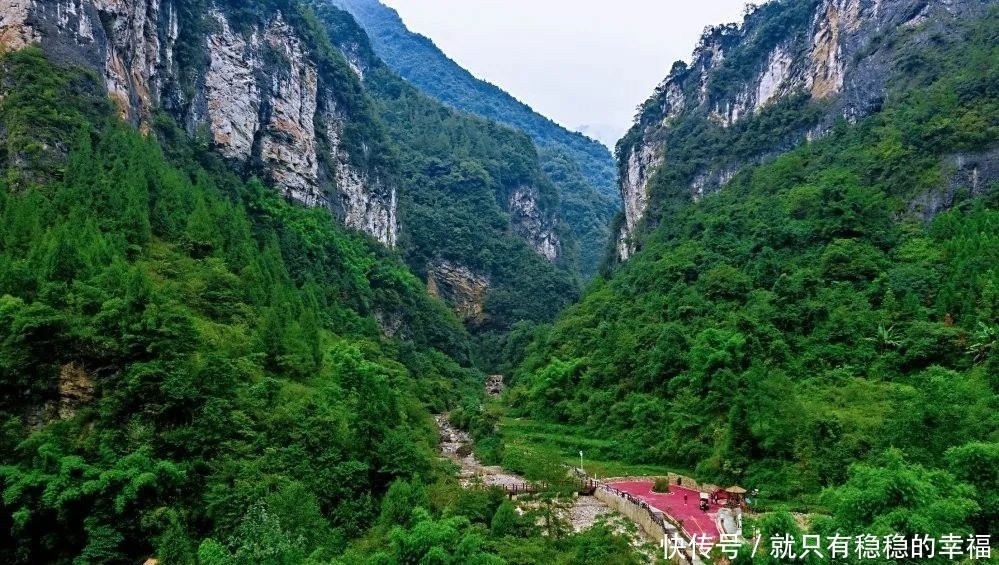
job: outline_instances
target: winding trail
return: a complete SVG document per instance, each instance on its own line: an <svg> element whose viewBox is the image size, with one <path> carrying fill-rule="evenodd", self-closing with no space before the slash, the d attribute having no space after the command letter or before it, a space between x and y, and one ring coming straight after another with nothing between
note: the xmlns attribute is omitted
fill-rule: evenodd
<svg viewBox="0 0 999 565"><path fill-rule="evenodd" d="M446 414L439 414L435 416L440 435L440 447L443 455L447 457L459 465L461 469L459 476L460 483L463 487L468 488L478 481L487 486L498 486L502 487L520 484L527 482L524 478L508 472L497 466L486 466L481 464L472 453L461 457L460 452L463 446L470 450L473 441L467 432L457 429L450 424Z"/></svg>

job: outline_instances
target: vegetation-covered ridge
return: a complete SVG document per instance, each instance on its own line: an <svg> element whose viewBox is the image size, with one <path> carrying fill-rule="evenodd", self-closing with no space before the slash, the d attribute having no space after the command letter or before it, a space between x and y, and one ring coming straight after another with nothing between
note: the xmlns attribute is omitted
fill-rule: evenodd
<svg viewBox="0 0 999 565"><path fill-rule="evenodd" d="M238 30L271 20L278 11L291 22L328 80L338 106L348 109L344 129L348 152L367 162L377 175L398 188L399 248L411 270L426 281L440 278L444 263L460 270L461 277L443 282L456 285L466 294L455 297L440 293L453 307L465 309L464 320L480 342L475 361L485 368L494 368L507 334L515 324L552 321L556 313L577 298L581 247L561 216L562 200L529 137L512 129L447 108L410 86L378 58L363 30L348 13L322 1L264 0L257 2L224 4L225 15ZM199 0L185 0L192 3L188 12L190 33L193 38L212 25L197 9ZM510 202L517 191L526 194L535 206L536 218L521 218ZM555 240L555 264L539 255L540 242Z"/></svg>
<svg viewBox="0 0 999 565"><path fill-rule="evenodd" d="M554 144L567 151L583 166L585 179L608 197L616 196L612 159L609 150L599 143L581 134L567 131L494 85L476 78L448 57L428 38L408 30L396 11L375 0L332 0L333 4L340 6L350 12L367 31L375 49L386 63L402 76L432 96L456 108L510 125L528 133L542 147Z"/></svg>
<svg viewBox="0 0 999 565"><path fill-rule="evenodd" d="M620 201L616 183L616 172L610 151L603 145L578 133L570 132L530 108L496 86L476 78L448 57L428 38L409 31L395 11L375 0L331 0L333 4L349 11L366 30L376 51L389 67L430 96L451 107L511 126L528 134L537 144L542 166L560 191L559 214L579 244L579 268L585 279L591 278L597 271L610 236L609 226Z"/></svg>
<svg viewBox="0 0 999 565"><path fill-rule="evenodd" d="M603 526L575 535L560 527L543 537L532 513L521 518L498 491L462 491L433 455L438 433L429 414L480 394L481 377L469 368L469 335L444 305L427 297L425 288L395 255L370 238L338 229L327 210L291 206L256 179L242 180L208 147L191 142L169 117L161 116L148 136L118 122L96 73L52 65L37 48L3 55L0 121L5 131L0 197L0 526L0 562L15 564L116 564L140 562L153 555L163 564L248 565L443 563L636 563L627 540Z"/></svg>
<svg viewBox="0 0 999 565"><path fill-rule="evenodd" d="M991 5L974 0L913 4L905 0L840 2L835 0L776 0L747 8L743 23L707 27L690 62L678 61L651 97L640 107L634 125L616 147L627 219L617 224L619 258L641 248L645 236L689 201L719 190L744 167L766 162L802 143L827 135L840 119L855 122L882 110L888 96L910 78L923 81L941 53L950 52L954 43L963 40L967 23L985 17Z"/></svg>
<svg viewBox="0 0 999 565"><path fill-rule="evenodd" d="M8 168L0 198L3 231L0 264L3 450L0 480L3 490L4 563L114 563L157 550L179 563L190 559L198 536L232 534L251 506L278 492L301 499L309 520L324 515L333 518L310 536L332 551L370 525L379 495L391 480L428 470L435 436L425 408L473 376L441 351L467 360L467 337L451 313L426 297L421 283L376 243L337 231L327 212L290 206L257 181L242 183L206 152L190 148L180 137L164 154L158 143L114 122L99 87L90 98L77 85L98 78L53 67L35 50L6 54L2 73L6 89L0 115L7 130L50 131L71 149L65 162L52 164L50 181L12 192L5 183L21 172ZM385 341L374 318L379 311L407 316L406 339ZM162 137L177 136L166 119Z"/></svg>
<svg viewBox="0 0 999 565"><path fill-rule="evenodd" d="M645 237L644 249L609 277L592 283L581 303L568 309L553 326L540 328L525 351L510 396L517 410L540 421L571 425L597 437L619 441L615 452L634 462L694 469L700 480L756 487L768 497L804 497L831 510L831 517L814 529L847 533L999 533L999 418L999 270L999 186L979 174L994 168L999 139L999 12L992 8L987 17L906 55L924 62L893 83L881 112L850 126L841 119L824 139L802 145L764 164L745 167L722 191L695 201L662 183L662 223ZM929 214L927 202L943 203Z"/></svg>
<svg viewBox="0 0 999 565"><path fill-rule="evenodd" d="M334 47L326 31L308 7L299 0L172 0L177 19L175 25L164 22L144 22L154 26L176 25L177 39L171 46L177 67L175 76L167 76L169 85L160 95L163 109L190 130L189 125L204 119L204 109L198 107L200 90L205 88L203 75L213 55L207 35L218 32L219 22L213 14L220 13L234 32L240 34L260 33L277 18L287 23L317 71L320 90L331 97L334 108L345 119L342 134L335 140L323 138L317 156L325 175L335 175L336 165L332 160L331 144L340 144L352 165L374 177L385 177L390 184L396 181L397 165L391 143L383 126L373 109L362 83L351 69L343 53ZM276 83L287 79L287 54L282 55L275 49L268 54L263 68L256 71L257 89L267 92L267 79ZM257 146L243 168L245 173L268 177L273 163L264 162ZM57 63L65 53L55 52Z"/></svg>
<svg viewBox="0 0 999 565"><path fill-rule="evenodd" d="M518 190L533 193L539 211L553 211L559 206L560 194L539 162L538 153L526 134L492 121L449 109L400 78L375 55L364 33L347 13L322 4L315 4L316 13L327 28L333 41L364 69L365 83L377 112L395 143L403 189L400 202L403 232L401 245L407 264L422 277L432 277L434 267L444 261L461 265L487 278L489 286L481 314L468 320L477 342L477 362L491 371L501 370L502 349L506 346L506 336L515 326L548 322L579 296L576 267L579 263L578 243L562 222L555 226L537 228L552 229L563 243L563 256L554 267L522 240L531 236L511 225L510 199Z"/></svg>
<svg viewBox="0 0 999 565"><path fill-rule="evenodd" d="M470 325L504 333L519 320L550 321L557 310L578 296L578 248L558 213L560 200L528 137L498 124L450 110L426 97L415 97L416 91L377 60L362 29L347 14L327 4L284 0L225 1L179 0L165 4L148 0L113 3L88 3L86 9L63 13L59 0L45 0L26 8L28 18L37 24L41 47L56 63L89 65L105 77L120 111L143 130L153 127L156 119L172 118L191 136L219 151L244 180L254 175L299 203L330 207L341 223L365 232L401 250L411 268L454 309L472 312ZM126 60L135 61L130 74L120 70ZM146 30L137 36L131 26ZM79 30L96 33L94 40Z"/></svg>

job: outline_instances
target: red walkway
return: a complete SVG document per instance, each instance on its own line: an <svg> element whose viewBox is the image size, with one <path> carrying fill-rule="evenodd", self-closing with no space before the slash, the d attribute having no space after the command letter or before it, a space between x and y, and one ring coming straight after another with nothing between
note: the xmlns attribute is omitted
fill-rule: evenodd
<svg viewBox="0 0 999 565"><path fill-rule="evenodd" d="M618 482L606 483L611 487L630 494L647 503L652 507L667 514L675 521L682 521L683 529L688 536L696 535L700 536L708 535L715 543L720 539L718 530L714 520L714 515L721 506L711 504L707 512L700 510L699 506L700 498L699 491L675 485L670 485L670 494L651 492L654 482L650 481ZM687 499L685 504L684 498L685 494Z"/></svg>

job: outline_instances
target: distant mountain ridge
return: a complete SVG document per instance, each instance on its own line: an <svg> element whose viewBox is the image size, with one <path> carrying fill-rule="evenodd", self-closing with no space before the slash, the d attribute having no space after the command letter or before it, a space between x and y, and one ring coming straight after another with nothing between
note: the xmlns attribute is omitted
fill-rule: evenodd
<svg viewBox="0 0 999 565"><path fill-rule="evenodd" d="M378 55L394 70L426 92L453 107L489 118L525 131L540 145L554 144L568 149L580 164L584 177L602 193L617 199L614 164L610 150L597 141L577 132L572 132L537 112L502 89L484 80L477 78L449 57L429 38L408 29L396 10L375 0L329 0L335 5L350 12L367 32Z"/></svg>
<svg viewBox="0 0 999 565"><path fill-rule="evenodd" d="M366 31L378 56L396 72L430 96L452 107L509 125L527 133L538 146L543 165L551 176L562 178L564 182L556 181L561 193L563 215L580 246L579 262L583 276L587 278L596 272L610 236L609 222L620 207L616 165L609 149L599 142L577 132L572 132L538 113L495 85L477 78L446 55L429 38L409 30L395 10L375 0L329 0L331 4L349 12Z"/></svg>

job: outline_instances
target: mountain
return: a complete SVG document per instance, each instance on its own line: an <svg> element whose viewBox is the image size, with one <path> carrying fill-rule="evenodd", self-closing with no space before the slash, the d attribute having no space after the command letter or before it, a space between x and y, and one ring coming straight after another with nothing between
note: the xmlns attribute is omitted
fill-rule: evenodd
<svg viewBox="0 0 999 565"><path fill-rule="evenodd" d="M0 418L4 423L0 448L1 527L0 560L10 564L132 563L155 555L169 563L226 563L197 553L229 554L218 540L238 536L254 545L261 527L275 535L268 546L303 558L317 550L333 556L371 524L380 496L394 480L430 467L436 432L426 407L450 401L434 391L475 386L476 374L468 368L469 337L451 311L428 296L422 284L384 244L338 225L326 209L289 204L276 189L235 174L224 154L188 137L174 121L157 117L145 134L120 119L123 110L109 97L105 77L88 68L56 66L41 49L30 47L2 55L3 179L0 190ZM390 339L382 320L397 320Z"/></svg>
<svg viewBox="0 0 999 565"><path fill-rule="evenodd" d="M614 197L614 167L610 152L601 144L578 133L571 132L544 117L496 86L477 78L448 57L427 37L410 31L395 10L375 0L330 0L333 4L351 13L367 32L378 55L404 78L432 96L453 107L507 124L526 132L541 146L553 145L569 153L580 166L587 181L602 194Z"/></svg>
<svg viewBox="0 0 999 565"><path fill-rule="evenodd" d="M595 274L604 255L610 234L609 225L619 206L613 157L604 145L581 134L569 131L536 112L501 89L474 76L448 57L428 38L410 31L395 10L375 0L329 0L335 5L350 12L368 33L375 51L391 68L424 92L454 108L506 124L528 133L538 146L543 166L556 180L562 199L561 213L580 248L580 269L587 280Z"/></svg>
<svg viewBox="0 0 999 565"><path fill-rule="evenodd" d="M747 165L762 162L805 141L821 138L830 132L839 120L854 123L882 109L892 80L901 80L903 73L924 74L938 51L924 49L931 42L947 48L941 37L952 32L954 24L974 17L985 9L985 2L875 2L863 0L807 1L795 3L771 2L751 12L742 25L725 25L708 28L695 50L691 64L676 62L670 74L641 107L639 118L617 147L625 221L618 232L619 257L626 258L640 243L638 223L658 224L660 200L668 190L684 187L681 198L698 198L718 190ZM924 214L932 215L946 197L926 194L930 203Z"/></svg>
<svg viewBox="0 0 999 565"><path fill-rule="evenodd" d="M760 489L759 509L780 510L774 499L795 500L787 510L812 513L810 534L913 536L917 531L999 533L997 465L999 461L999 270L999 11L993 1L793 0L754 6L742 23L708 28L689 62L679 62L645 105L628 135L617 144L627 218L618 229L620 262L606 278L598 278L553 325L536 328L532 342L509 361L519 365L508 394L518 415L561 426L561 433L608 440L604 457L690 470L702 481ZM776 514L756 522L764 536L799 528L790 515Z"/></svg>
<svg viewBox="0 0 999 565"><path fill-rule="evenodd" d="M292 202L329 209L342 225L365 232L392 248L398 244L412 267L472 325L502 332L520 319L547 320L576 296L577 245L558 210L563 206L527 137L483 120L474 120L420 98L418 109L382 104L377 96L388 91L388 69L378 61L380 83L368 87L351 57L333 46L325 28L303 4L289 1L257 5L153 2L40 4L3 23L12 48L34 40L57 63L79 65L101 74L121 116L144 131L154 129L159 117L167 117L223 155L243 177L256 175L276 187ZM336 32L367 46L367 36L351 21ZM424 151L435 163L415 163L411 152ZM432 280L437 272L447 272L450 280ZM412 120L399 120L398 112L410 112Z"/></svg>
<svg viewBox="0 0 999 565"><path fill-rule="evenodd" d="M314 11L330 31L330 36L359 74L390 137L397 143L397 154L403 187L400 203L403 219L404 258L414 271L427 280L430 291L452 303L480 341L476 350L487 367L504 346L506 333L518 322L546 322L579 296L573 275L574 261L566 251L574 242L558 213L560 196L552 181L560 178L558 169L543 165L528 135L492 121L449 109L400 78L376 56L365 34L347 14L322 2L313 2Z"/></svg>
<svg viewBox="0 0 999 565"><path fill-rule="evenodd" d="M593 546L625 563L638 562L628 540L603 527L554 539L540 535L533 514L521 519L499 491L463 490L435 455L439 434L431 414L462 406L466 426L487 426L479 407L483 375L510 331L548 321L579 292L557 213L558 195L527 135L488 120L460 114L415 91L372 55L356 58L368 40L348 14L291 0L38 0L1 3L0 46L0 520L0 561L13 564L232 563L404 563L430 561L497 563L527 555L555 556L564 563Z"/></svg>
<svg viewBox="0 0 999 565"><path fill-rule="evenodd" d="M159 111L168 114L191 135L201 135L243 174L256 174L275 184L286 198L308 206L321 206L332 210L343 225L366 232L388 246L395 245L398 231L396 181L392 176L391 151L361 87L340 54L312 49L308 19L286 2L277 2L284 10L263 25L258 25L261 8L256 4L189 2L67 2L20 3L5 16L0 34L9 50L37 43L55 63L91 69L103 79L120 116L146 132L155 127ZM253 27L259 34L248 38L244 32Z"/></svg>

